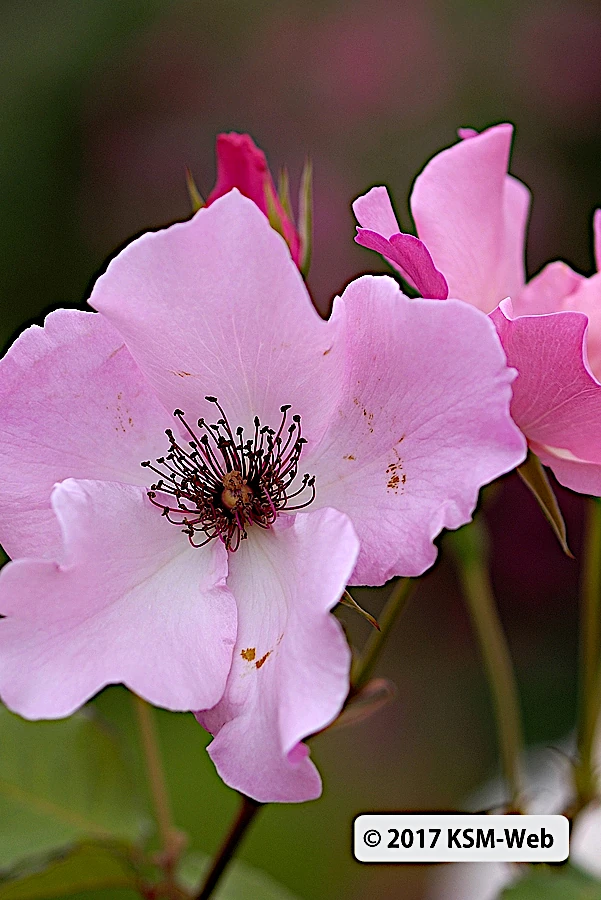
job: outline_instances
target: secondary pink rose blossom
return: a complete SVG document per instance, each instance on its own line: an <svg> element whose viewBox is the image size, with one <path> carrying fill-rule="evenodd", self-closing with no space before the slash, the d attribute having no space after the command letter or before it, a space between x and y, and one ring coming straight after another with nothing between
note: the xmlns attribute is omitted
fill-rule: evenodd
<svg viewBox="0 0 601 900"><path fill-rule="evenodd" d="M217 199L235 188L254 202L265 215L269 216L268 198L281 223L284 236L290 248L290 252L296 264L300 265L302 253L300 237L295 225L284 209L279 199L265 155L255 144L250 135L232 132L219 134L216 141L217 169L217 178L216 183L207 200L206 205L210 205Z"/></svg>
<svg viewBox="0 0 601 900"><path fill-rule="evenodd" d="M461 141L433 158L416 180L410 202L419 238L401 234L386 189L378 186L356 201L353 208L360 224L357 241L381 253L426 296L457 297L491 314L499 333L509 362L519 373L513 387L512 414L534 452L551 468L561 483L579 492L601 495L601 385L597 379L601 377L601 274L585 279L561 262L551 263L525 286L525 230L529 206L529 193L523 185L507 173L513 127L505 123L478 134L470 129L460 129ZM595 217L595 244L598 261L601 243L601 223L599 210ZM420 244L419 265L415 265L416 253L409 239Z"/></svg>
<svg viewBox="0 0 601 900"><path fill-rule="evenodd" d="M480 486L515 466L524 457L524 441L509 415L512 376L490 319L458 301L408 300L391 278L366 276L348 285L328 322L318 316L286 245L254 203L234 190L188 221L136 240L113 260L91 294L95 314L61 310L24 332L0 364L0 402L3 430L0 448L0 539L14 559L0 574L0 696L10 708L30 718L65 717L106 684L121 681L155 704L178 710L193 710L215 737L208 750L225 782L262 801L299 801L318 796L322 784L302 739L326 726L340 711L348 690L350 653L340 625L330 613L348 582L380 584L396 574L418 575L435 561L434 537L445 527L456 528L471 518Z"/></svg>

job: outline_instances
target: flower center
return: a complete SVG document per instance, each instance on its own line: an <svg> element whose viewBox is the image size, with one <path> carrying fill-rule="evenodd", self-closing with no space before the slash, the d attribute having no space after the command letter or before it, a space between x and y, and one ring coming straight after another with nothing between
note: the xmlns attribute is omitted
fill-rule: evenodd
<svg viewBox="0 0 601 900"><path fill-rule="evenodd" d="M293 414L291 424L287 425L289 405L281 406L282 419L277 432L267 426L262 426L258 417L254 418L254 436L245 441L243 427L232 429L217 398L208 396L206 400L215 405L221 415L215 424L209 424L202 418L196 423L202 433L199 437L186 421L182 410L176 409L174 413L192 439L186 443L176 439L171 429L165 430L170 445L168 454L156 460L157 466L146 460L140 464L159 474L159 480L150 486L148 497L169 521L180 526L193 546L200 547L218 537L228 550L235 551L247 536L247 528L254 524L266 529L272 526L280 512L297 510L308 506L315 497L315 477L304 474L298 487L292 492L293 483L297 476L299 459L306 440L301 436L301 417ZM289 505L290 500L301 497L307 490L310 494L304 501Z"/></svg>

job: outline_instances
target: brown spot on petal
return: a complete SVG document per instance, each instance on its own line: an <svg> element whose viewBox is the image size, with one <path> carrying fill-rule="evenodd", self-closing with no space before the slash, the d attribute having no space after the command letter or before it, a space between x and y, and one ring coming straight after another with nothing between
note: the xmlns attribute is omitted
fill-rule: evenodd
<svg viewBox="0 0 601 900"><path fill-rule="evenodd" d="M255 659L256 653L256 648L248 648L241 650L241 657L245 660L251 662Z"/></svg>
<svg viewBox="0 0 601 900"><path fill-rule="evenodd" d="M269 651L263 655L260 659L256 661L255 665L257 669L260 669L263 665L271 653L271 651Z"/></svg>
<svg viewBox="0 0 601 900"><path fill-rule="evenodd" d="M346 455L343 458L347 460L355 460L356 458L354 455L350 454Z"/></svg>
<svg viewBox="0 0 601 900"><path fill-rule="evenodd" d="M111 359L118 353L123 349L125 348L125 344L122 344L111 353L108 358L109 360Z"/></svg>
<svg viewBox="0 0 601 900"><path fill-rule="evenodd" d="M388 491L392 491L396 494L398 494L400 488L402 493L403 491L400 485L404 485L406 481L406 475L403 471L403 462L396 448L393 448L393 452L395 457L395 461L389 464L386 470L386 475L388 476L387 487Z"/></svg>
<svg viewBox="0 0 601 900"><path fill-rule="evenodd" d="M184 371L178 371L174 373L180 377L191 377L192 373L191 373Z"/></svg>
<svg viewBox="0 0 601 900"><path fill-rule="evenodd" d="M374 417L373 413L369 412L363 407L363 416L366 418L367 422L368 429L370 433L374 433L373 423Z"/></svg>
<svg viewBox="0 0 601 900"><path fill-rule="evenodd" d="M323 350L323 355L325 356L329 354L331 352L332 348L333 347L329 347L329 348L324 351Z"/></svg>

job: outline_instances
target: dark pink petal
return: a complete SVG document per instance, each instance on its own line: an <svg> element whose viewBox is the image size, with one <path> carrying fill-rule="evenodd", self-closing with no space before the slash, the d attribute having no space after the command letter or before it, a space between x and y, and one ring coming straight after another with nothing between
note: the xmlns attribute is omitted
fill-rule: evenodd
<svg viewBox="0 0 601 900"><path fill-rule="evenodd" d="M292 404L292 413L302 414L304 434L315 441L325 429L336 402L336 375L339 365L339 351L333 348L335 329L318 315L282 238L272 229L256 205L233 190L206 209L202 209L190 220L138 238L114 259L95 287L89 302L107 316L126 341L128 348L163 403L170 411L180 407L192 423L201 415L215 422L215 408L204 400L205 395L214 395L223 403L232 427L243 426L252 432L254 415L258 415L264 425L279 426L281 405Z"/></svg>
<svg viewBox="0 0 601 900"><path fill-rule="evenodd" d="M180 530L167 523L150 503L143 488L109 483L69 479L56 487L51 500L65 540L62 562L22 559L8 564L0 573L0 613L8 618L0 620L0 696L9 708L32 719L66 717L107 684L122 682L151 703L179 711L216 704L222 695L230 665L236 633L236 605L226 585L227 552L217 540L201 549L192 548Z"/></svg>
<svg viewBox="0 0 601 900"><path fill-rule="evenodd" d="M299 238L294 224L285 212L278 198L265 155L255 144L250 135L232 132L219 134L216 141L217 163L217 181L207 200L207 206L236 187L242 194L252 200L267 217L269 212L265 193L269 192L283 227L284 233L294 259L298 265L300 254Z"/></svg>
<svg viewBox="0 0 601 900"><path fill-rule="evenodd" d="M148 482L148 472L140 467L140 461L165 453L165 430L171 419L154 395L128 351L120 334L100 315L60 309L47 317L43 329L33 325L20 336L0 362L0 417L3 425L0 446L0 540L9 555L57 557L63 542L49 502L53 484L68 477L86 478L144 484Z"/></svg>
<svg viewBox="0 0 601 900"><path fill-rule="evenodd" d="M433 540L443 527L456 528L470 520L480 487L523 461L526 443L509 415L513 373L507 368L502 347L488 317L463 302L407 299L392 278L367 276L352 282L335 304L333 317L346 341L345 390L329 431L305 461L306 470L316 475L316 505L335 508L349 514L362 545L352 582L359 584L380 584L395 575L418 575L430 566L437 555Z"/></svg>
<svg viewBox="0 0 601 900"><path fill-rule="evenodd" d="M506 296L515 294L524 283L524 240L530 195L526 188L507 176L507 171L513 127L505 123L462 141L436 155L417 178L411 196L411 207L418 235L430 252L435 266L446 278L450 296L465 300L485 311L490 311Z"/></svg>
<svg viewBox="0 0 601 900"><path fill-rule="evenodd" d="M448 287L444 276L437 270L427 249L421 241L410 234L398 233L391 236L389 240L385 240L381 235L367 229L357 228L356 242L381 254L392 263L409 284L415 287L422 297L433 299L446 299L448 295Z"/></svg>
<svg viewBox="0 0 601 900"><path fill-rule="evenodd" d="M207 200L207 206L234 188L253 201L266 216L268 212L265 197L265 190L268 185L276 192L265 155L255 144L250 135L232 132L219 134L216 141L217 169L217 181Z"/></svg>
<svg viewBox="0 0 601 900"><path fill-rule="evenodd" d="M355 563L359 543L347 517L332 509L280 518L272 530L252 535L231 558L228 585L238 602L238 637L224 698L212 710L196 713L199 720L215 737L208 750L222 778L229 785L262 802L299 802L317 797L321 792L321 780L302 739L328 725L341 710L349 688L350 652L340 624L329 612L340 598Z"/></svg>
<svg viewBox="0 0 601 900"><path fill-rule="evenodd" d="M374 187L366 194L356 199L353 204L353 210L360 225L355 239L358 243L383 255L400 273L404 279L424 297L435 299L445 299L448 295L447 283L441 273L435 268L430 255L424 244L412 235L401 233L386 187Z"/></svg>
<svg viewBox="0 0 601 900"><path fill-rule="evenodd" d="M567 467L555 460L574 463L601 464L601 385L593 377L588 367L585 348L587 317L577 312L560 312L548 315L513 317L511 302L505 300L491 317L497 326L509 363L518 369L512 404L512 415L544 463L571 480L563 482L575 490L580 490L579 481L570 479L576 470L574 466Z"/></svg>

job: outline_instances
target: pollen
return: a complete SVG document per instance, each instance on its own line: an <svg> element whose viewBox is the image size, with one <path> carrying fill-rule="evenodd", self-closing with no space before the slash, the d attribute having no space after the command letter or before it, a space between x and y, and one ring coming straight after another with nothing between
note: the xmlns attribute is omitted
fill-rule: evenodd
<svg viewBox="0 0 601 900"><path fill-rule="evenodd" d="M198 433L188 423L182 410L176 408L174 415L180 426L179 431L191 439L186 441L176 437L173 430L166 429L170 450L152 464L150 460L140 463L160 477L150 488L147 496L169 522L181 526L193 547L201 547L215 539L221 540L229 551L235 552L247 537L249 527L255 525L264 529L270 529L280 513L294 511L308 506L315 498L315 477L308 474L298 476L299 460L306 440L301 433L301 417L295 413L289 423L290 404L281 407L282 418L277 430L262 425L258 417L254 418L254 436L245 440L243 427L232 428L222 407L216 397L207 396L206 400L217 408L219 417L213 425L200 418L197 423Z"/></svg>

